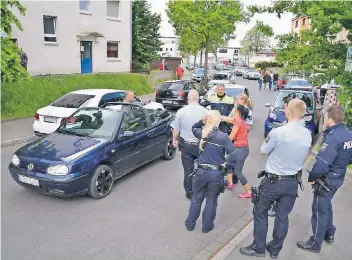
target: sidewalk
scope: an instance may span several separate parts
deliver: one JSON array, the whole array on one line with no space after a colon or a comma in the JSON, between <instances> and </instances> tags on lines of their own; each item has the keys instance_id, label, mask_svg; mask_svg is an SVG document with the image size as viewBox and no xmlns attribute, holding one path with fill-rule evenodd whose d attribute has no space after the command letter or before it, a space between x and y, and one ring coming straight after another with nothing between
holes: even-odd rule
<instances>
[{"instance_id":1,"label":"sidewalk","mask_svg":"<svg viewBox=\"0 0 352 260\"><path fill-rule=\"evenodd\" d=\"M335 237L335 243L331 245L324 243L320 254L303 251L296 246L297 240L307 240L312 233L310 220L311 216L312 193L311 188L308 184L305 184L305 192L300 192L293 211L290 215L290 223L289 231L282 250L279 255L279 259L288 260L330 260L335 259L340 260L351 259L352 249L352 225L350 220L352 215L352 172L350 169L346 176L345 182L340 190L338 191L333 200L334 216L334 223L337 227L337 231ZM245 229L228 244L216 255L211 260L236 260L267 259L271 259L267 252L265 258L249 257L240 254L239 248L250 245L253 240L252 234L253 232L253 221ZM267 242L271 241L273 226L274 219L269 217L269 228Z\"/></svg>"}]
</instances>

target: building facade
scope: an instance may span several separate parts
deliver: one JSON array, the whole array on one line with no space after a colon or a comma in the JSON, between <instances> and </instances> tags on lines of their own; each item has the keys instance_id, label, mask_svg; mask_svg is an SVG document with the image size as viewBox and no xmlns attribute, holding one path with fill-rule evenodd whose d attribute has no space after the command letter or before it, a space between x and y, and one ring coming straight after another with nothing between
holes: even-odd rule
<instances>
[{"instance_id":1,"label":"building facade","mask_svg":"<svg viewBox=\"0 0 352 260\"><path fill-rule=\"evenodd\" d=\"M16 9L14 12L19 19L23 28L23 32L14 27L12 37L28 56L28 72L32 75L59 74L84 73L104 73L129 72L132 58L132 6L131 1L118 1L114 0L104 1L73 0L69 1L22 1L21 3L26 9L26 16L21 16Z\"/></svg>"},{"instance_id":2,"label":"building facade","mask_svg":"<svg viewBox=\"0 0 352 260\"><path fill-rule=\"evenodd\" d=\"M179 38L177 37L161 37L159 38L162 43L162 45L158 53L161 57L180 57L179 46Z\"/></svg>"}]
</instances>

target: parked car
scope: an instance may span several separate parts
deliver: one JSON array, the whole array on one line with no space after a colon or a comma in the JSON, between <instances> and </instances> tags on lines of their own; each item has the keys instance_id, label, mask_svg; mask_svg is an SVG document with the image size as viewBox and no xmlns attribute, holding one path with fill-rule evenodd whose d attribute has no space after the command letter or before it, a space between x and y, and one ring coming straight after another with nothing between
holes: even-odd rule
<instances>
[{"instance_id":1,"label":"parked car","mask_svg":"<svg viewBox=\"0 0 352 260\"><path fill-rule=\"evenodd\" d=\"M319 122L321 115L322 106L319 105L318 98L316 93L314 89L300 88L287 88L279 91L271 104L269 103L265 104L266 107L270 107L269 113L264 125L264 137L266 138L270 131L275 127L281 126L285 122L287 121L284 111L284 101L289 97L294 98L298 98L304 101L307 107L307 111L303 119L306 126L312 134L312 138L319 130Z\"/></svg>"},{"instance_id":2,"label":"parked car","mask_svg":"<svg viewBox=\"0 0 352 260\"><path fill-rule=\"evenodd\" d=\"M176 150L172 145L172 134L170 124L174 118L174 114L166 110L154 109L147 109L139 105L134 105L123 103L106 103L103 108L91 107L81 108L71 116L53 133L30 143L16 151L9 165L9 169L13 179L20 185L43 193L64 197L70 197L87 194L94 198L99 199L106 197L111 192L114 181L141 166L160 157L169 160L174 158Z\"/></svg>"},{"instance_id":3,"label":"parked car","mask_svg":"<svg viewBox=\"0 0 352 260\"><path fill-rule=\"evenodd\" d=\"M197 82L201 82L204 78L205 73L205 69L202 67L198 67L196 68L195 68L193 73L192 76L192 80Z\"/></svg>"},{"instance_id":4,"label":"parked car","mask_svg":"<svg viewBox=\"0 0 352 260\"><path fill-rule=\"evenodd\" d=\"M85 90L79 90L68 93L52 103L52 104L37 110L33 126L34 133L38 136L42 136L54 132L60 125L63 122L70 116L80 108L85 107L99 107L108 102L124 101L126 94L126 90L100 89L87 89ZM155 102L151 102L146 106L150 107L154 107L162 109L164 108L162 105ZM136 96L135 99L138 102L143 102L143 100Z\"/></svg>"},{"instance_id":5,"label":"parked car","mask_svg":"<svg viewBox=\"0 0 352 260\"><path fill-rule=\"evenodd\" d=\"M233 84L235 83L235 79L234 74L230 71L221 71L214 74L211 79L208 83L209 88L210 88L215 85L222 84Z\"/></svg>"},{"instance_id":6,"label":"parked car","mask_svg":"<svg viewBox=\"0 0 352 260\"><path fill-rule=\"evenodd\" d=\"M246 68L245 67L237 66L235 69L235 75L238 76L242 76L242 75Z\"/></svg>"},{"instance_id":7,"label":"parked car","mask_svg":"<svg viewBox=\"0 0 352 260\"><path fill-rule=\"evenodd\" d=\"M286 86L284 87L287 88L313 88L312 84L307 80L303 78L293 78L288 81Z\"/></svg>"},{"instance_id":8,"label":"parked car","mask_svg":"<svg viewBox=\"0 0 352 260\"><path fill-rule=\"evenodd\" d=\"M246 79L259 79L261 75L260 74L256 69L252 69L248 68L250 69L245 69L242 74L242 77Z\"/></svg>"},{"instance_id":9,"label":"parked car","mask_svg":"<svg viewBox=\"0 0 352 260\"><path fill-rule=\"evenodd\" d=\"M176 80L164 82L161 86L156 92L155 101L159 103L163 104L164 107L177 108L187 105L187 101L188 93L191 89L197 90L200 96L205 94L207 91L207 89L201 85L193 82L189 80Z\"/></svg>"},{"instance_id":10,"label":"parked car","mask_svg":"<svg viewBox=\"0 0 352 260\"><path fill-rule=\"evenodd\" d=\"M299 75L297 74L283 74L285 75L280 75L278 83L278 89L284 88L287 84L290 79L299 77Z\"/></svg>"}]
</instances>

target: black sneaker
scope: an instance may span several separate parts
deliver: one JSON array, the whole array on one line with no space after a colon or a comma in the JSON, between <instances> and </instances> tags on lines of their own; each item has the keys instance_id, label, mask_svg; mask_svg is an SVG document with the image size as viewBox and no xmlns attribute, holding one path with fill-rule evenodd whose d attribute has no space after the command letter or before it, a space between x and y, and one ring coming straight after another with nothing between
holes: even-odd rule
<instances>
[{"instance_id":1,"label":"black sneaker","mask_svg":"<svg viewBox=\"0 0 352 260\"><path fill-rule=\"evenodd\" d=\"M334 236L325 236L324 239L327 243L331 244L334 243Z\"/></svg>"},{"instance_id":2,"label":"black sneaker","mask_svg":"<svg viewBox=\"0 0 352 260\"><path fill-rule=\"evenodd\" d=\"M252 249L252 245L249 246L240 248L240 253L247 256L265 257L265 253L262 254L258 253Z\"/></svg>"},{"instance_id":3,"label":"black sneaker","mask_svg":"<svg viewBox=\"0 0 352 260\"><path fill-rule=\"evenodd\" d=\"M297 247L303 250L309 251L315 253L320 253L320 250L313 249L311 245L307 242L309 241L298 241L297 243Z\"/></svg>"},{"instance_id":4,"label":"black sneaker","mask_svg":"<svg viewBox=\"0 0 352 260\"><path fill-rule=\"evenodd\" d=\"M267 245L266 246L266 250L268 251L271 258L272 259L278 259L278 254L274 254L271 252L271 248Z\"/></svg>"}]
</instances>

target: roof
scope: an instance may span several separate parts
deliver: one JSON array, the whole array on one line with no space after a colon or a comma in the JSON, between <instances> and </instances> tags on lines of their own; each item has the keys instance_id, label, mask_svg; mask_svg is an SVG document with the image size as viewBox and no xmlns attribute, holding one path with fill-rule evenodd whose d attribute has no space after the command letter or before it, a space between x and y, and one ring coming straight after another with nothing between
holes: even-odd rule
<instances>
[{"instance_id":1,"label":"roof","mask_svg":"<svg viewBox=\"0 0 352 260\"><path fill-rule=\"evenodd\" d=\"M306 79L302 78L291 78L290 81L307 81L310 82Z\"/></svg>"},{"instance_id":2,"label":"roof","mask_svg":"<svg viewBox=\"0 0 352 260\"><path fill-rule=\"evenodd\" d=\"M281 91L285 91L289 92L287 91L293 92L297 91L302 92L311 92L315 89L312 87L305 87L299 88L301 87L297 87L293 88L285 88L281 90L280 89L280 93Z\"/></svg>"},{"instance_id":3,"label":"roof","mask_svg":"<svg viewBox=\"0 0 352 260\"><path fill-rule=\"evenodd\" d=\"M227 70L223 71L220 71L213 74L221 74L228 75L230 71L231 70Z\"/></svg>"},{"instance_id":4,"label":"roof","mask_svg":"<svg viewBox=\"0 0 352 260\"><path fill-rule=\"evenodd\" d=\"M96 95L102 95L115 92L126 92L126 90L108 89L85 89L83 90L78 90L70 92L71 93L79 94Z\"/></svg>"}]
</instances>

